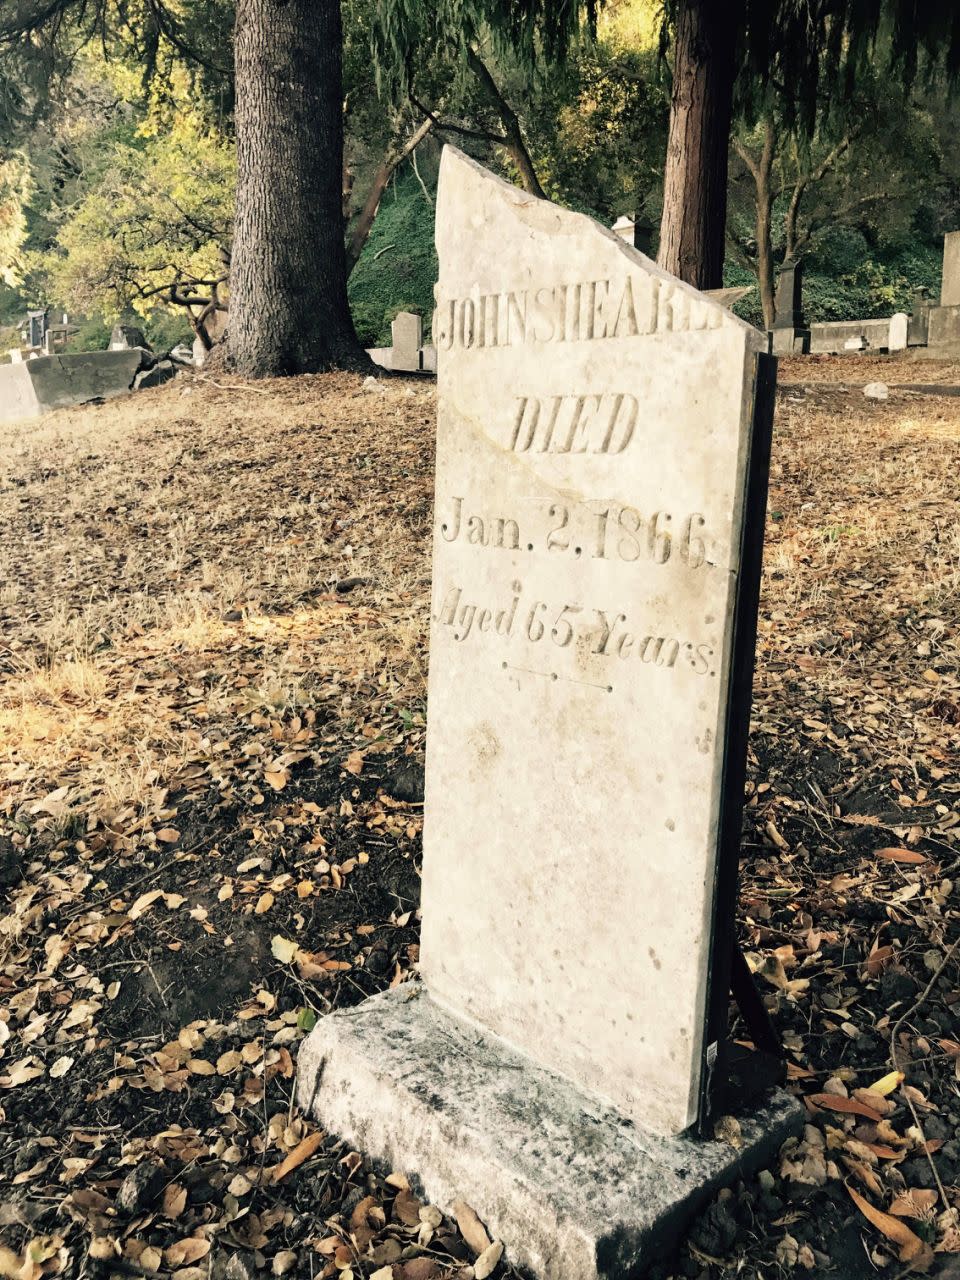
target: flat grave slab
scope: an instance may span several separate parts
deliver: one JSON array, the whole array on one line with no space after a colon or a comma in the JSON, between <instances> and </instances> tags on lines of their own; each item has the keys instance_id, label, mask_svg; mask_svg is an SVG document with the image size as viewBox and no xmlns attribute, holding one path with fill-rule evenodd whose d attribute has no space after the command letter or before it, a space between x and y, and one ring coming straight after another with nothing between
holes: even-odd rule
<instances>
[{"instance_id":1,"label":"flat grave slab","mask_svg":"<svg viewBox=\"0 0 960 1280\"><path fill-rule=\"evenodd\" d=\"M51 410L85 403L95 399L108 399L132 391L135 377L148 353L139 348L43 356L0 367L0 423L37 417Z\"/></svg>"}]
</instances>

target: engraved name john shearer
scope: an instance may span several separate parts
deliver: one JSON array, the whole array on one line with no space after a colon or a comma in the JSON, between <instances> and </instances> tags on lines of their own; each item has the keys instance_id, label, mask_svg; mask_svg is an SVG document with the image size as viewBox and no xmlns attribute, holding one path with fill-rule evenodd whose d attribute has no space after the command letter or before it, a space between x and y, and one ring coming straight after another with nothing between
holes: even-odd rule
<instances>
[{"instance_id":1,"label":"engraved name john shearer","mask_svg":"<svg viewBox=\"0 0 960 1280\"><path fill-rule=\"evenodd\" d=\"M721 309L676 287L674 282L654 276L628 274L621 278L572 282L567 284L483 292L476 287L468 297L439 299L433 322L434 339L439 349L507 347L537 343L578 342L719 327L723 323Z\"/></svg>"}]
</instances>

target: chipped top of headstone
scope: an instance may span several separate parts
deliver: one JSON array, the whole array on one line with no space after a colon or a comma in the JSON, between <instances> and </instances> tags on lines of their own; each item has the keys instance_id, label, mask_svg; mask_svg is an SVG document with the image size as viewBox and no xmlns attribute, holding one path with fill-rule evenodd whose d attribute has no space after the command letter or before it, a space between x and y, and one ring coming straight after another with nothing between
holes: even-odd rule
<instances>
[{"instance_id":1,"label":"chipped top of headstone","mask_svg":"<svg viewBox=\"0 0 960 1280\"><path fill-rule=\"evenodd\" d=\"M471 295L476 303L484 294L485 287L502 276L501 246L484 243L484 224L489 203L496 200L510 206L532 234L553 235L565 242L568 255L565 270L556 274L569 282L568 288L588 284L596 286L592 298L598 316L608 311L606 333L596 332L592 322L585 326L584 338L631 336L732 326L743 332L756 352L767 350L767 337L703 293L672 276L611 229L607 229L588 216L564 209L530 194L496 176L448 143L442 152L436 211L436 241L440 264L439 279L434 291L439 305L434 314L434 339L439 351L443 349L444 321L444 259L465 254L471 242L475 282ZM588 269L600 242L604 242L622 256L605 280L591 280ZM475 202L469 226L449 217L445 204L455 187L458 201ZM533 348L547 345L562 336L556 330L550 339L538 339L535 324L524 335L523 341ZM526 271L528 300L537 306L538 282ZM637 287L638 279L648 283L642 297ZM569 331L563 332L563 340L572 340Z\"/></svg>"}]
</instances>

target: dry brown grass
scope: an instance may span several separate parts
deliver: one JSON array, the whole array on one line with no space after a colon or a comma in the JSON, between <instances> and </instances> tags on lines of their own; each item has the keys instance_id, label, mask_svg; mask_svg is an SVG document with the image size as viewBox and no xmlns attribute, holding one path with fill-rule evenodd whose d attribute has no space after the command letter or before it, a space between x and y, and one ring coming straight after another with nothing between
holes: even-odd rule
<instances>
[{"instance_id":1,"label":"dry brown grass","mask_svg":"<svg viewBox=\"0 0 960 1280\"><path fill-rule=\"evenodd\" d=\"M331 715L350 718L356 688L390 667L391 688L410 706L423 701L423 600L429 493L424 443L432 440L433 392L422 384L390 381L380 394L363 393L355 376L278 382L267 397L259 389L225 392L197 380L108 405L58 412L38 422L0 428L0 501L6 533L0 552L0 780L7 817L67 785L70 811L81 824L112 820L130 806L148 820L161 811L167 781L211 733L229 741L243 732L243 717L259 708L276 715L325 698ZM347 577L365 577L369 584L339 597L334 584Z\"/></svg>"},{"instance_id":2,"label":"dry brown grass","mask_svg":"<svg viewBox=\"0 0 960 1280\"><path fill-rule=\"evenodd\" d=\"M148 823L162 808L169 779L206 743L219 740L235 751L251 713L281 714L321 703L327 716L355 729L363 718L363 689L387 686L393 704L418 709L424 700L434 393L429 383L390 381L378 395L361 392L359 378L346 375L277 382L269 389L223 391L205 382L181 382L127 401L57 413L39 422L0 428L0 505L7 533L0 551L0 708L2 811L9 818L67 786L66 812L80 825L109 821L131 806ZM960 595L960 400L894 392L886 403L864 399L858 387L867 381L942 381L951 367L856 357L783 361L771 488L758 683L758 712L794 670L814 697L868 672L873 644L906 621L915 642L897 655L921 725L926 709L955 689L958 659L956 617ZM367 577L369 584L340 597L333 586L344 577Z\"/></svg>"}]
</instances>

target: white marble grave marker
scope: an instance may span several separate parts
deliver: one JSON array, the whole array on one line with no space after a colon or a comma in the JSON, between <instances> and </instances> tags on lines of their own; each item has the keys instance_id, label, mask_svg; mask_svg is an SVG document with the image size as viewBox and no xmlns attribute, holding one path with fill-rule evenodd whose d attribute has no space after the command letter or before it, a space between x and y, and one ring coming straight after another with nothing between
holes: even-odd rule
<instances>
[{"instance_id":1,"label":"white marble grave marker","mask_svg":"<svg viewBox=\"0 0 960 1280\"><path fill-rule=\"evenodd\" d=\"M422 345L422 319L414 313L404 311L398 313L391 324L392 348L391 368L396 371L418 371L421 366L420 350Z\"/></svg>"},{"instance_id":2,"label":"white marble grave marker","mask_svg":"<svg viewBox=\"0 0 960 1280\"><path fill-rule=\"evenodd\" d=\"M756 360L764 338L728 311L677 282L587 218L530 198L448 147L444 153L436 222L440 269L435 320L439 400L424 845L422 970L431 996L584 1088L598 1092L647 1130L680 1133L696 1118L701 1069L733 623Z\"/></svg>"},{"instance_id":3,"label":"white marble grave marker","mask_svg":"<svg viewBox=\"0 0 960 1280\"><path fill-rule=\"evenodd\" d=\"M908 333L909 317L904 313L896 313L891 317L889 331L888 348L890 352L905 350L908 344Z\"/></svg>"}]
</instances>

